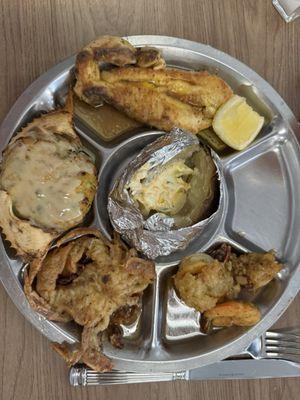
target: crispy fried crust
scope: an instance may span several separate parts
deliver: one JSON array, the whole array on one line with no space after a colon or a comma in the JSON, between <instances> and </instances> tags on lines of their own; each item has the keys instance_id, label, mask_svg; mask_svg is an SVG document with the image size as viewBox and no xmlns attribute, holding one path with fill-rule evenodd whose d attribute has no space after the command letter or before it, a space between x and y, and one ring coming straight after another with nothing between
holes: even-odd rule
<instances>
[{"instance_id":1,"label":"crispy fried crust","mask_svg":"<svg viewBox=\"0 0 300 400\"><path fill-rule=\"evenodd\" d=\"M7 192L0 190L0 207L1 211L0 216L0 225L2 228L2 232L5 236L6 240L10 242L11 246L16 250L18 255L25 259L29 259L33 257L40 257L45 251L57 234L46 232L39 228L32 226L27 220L22 220L15 216L13 211L11 198Z\"/></svg>"},{"instance_id":2,"label":"crispy fried crust","mask_svg":"<svg viewBox=\"0 0 300 400\"><path fill-rule=\"evenodd\" d=\"M174 277L175 286L181 299L189 306L193 307L203 313L201 317L201 325L203 330L208 332L212 326L250 326L254 325L259 321L261 316L258 308L252 303L236 300L230 300L237 296L243 287L249 289L256 290L268 284L271 280L275 278L278 272L282 269L282 265L276 261L275 255L272 251L265 253L251 253L243 254L239 256L232 252L230 246L224 243L208 255L204 254L196 254L183 259L181 263L178 271Z\"/></svg>"},{"instance_id":3,"label":"crispy fried crust","mask_svg":"<svg viewBox=\"0 0 300 400\"><path fill-rule=\"evenodd\" d=\"M80 228L70 232L57 242L56 246L38 260L34 260L30 265L29 270L25 275L25 282L24 289L31 306L40 313L51 320L66 321L73 320L83 327L81 344L74 347L67 344L55 344L54 348L63 356L70 365L81 360L94 369L102 372L112 369L111 363L101 352L101 334L109 325L111 316L121 307L132 306L138 304L142 292L154 278L154 266L152 262L138 258L135 250L130 250L120 241L118 236L111 242L107 240L96 230L87 228Z\"/></svg>"},{"instance_id":4,"label":"crispy fried crust","mask_svg":"<svg viewBox=\"0 0 300 400\"><path fill-rule=\"evenodd\" d=\"M131 117L141 122L169 131L175 126L196 133L210 126L214 115L219 107L231 97L232 92L228 85L220 78L205 72L197 72L178 70L167 68L164 60L158 50L150 48L136 49L123 39L110 36L104 36L86 46L78 55L76 61L76 74L77 80L74 89L79 98L94 106L101 104L103 100L111 104ZM118 67L108 70L102 70L102 63L114 65Z\"/></svg>"},{"instance_id":5,"label":"crispy fried crust","mask_svg":"<svg viewBox=\"0 0 300 400\"><path fill-rule=\"evenodd\" d=\"M242 286L255 291L264 286L268 284L271 280L275 278L277 274L282 268L282 264L278 263L276 260L274 252L271 252L264 253L253 253L245 254L238 256L232 253L230 260L232 264L232 268L234 277L237 282Z\"/></svg>"},{"instance_id":6,"label":"crispy fried crust","mask_svg":"<svg viewBox=\"0 0 300 400\"><path fill-rule=\"evenodd\" d=\"M174 277L174 283L180 297L187 305L196 309L201 312L208 310L214 307L221 298L230 296L233 290L234 282L230 272L225 268L224 264L216 260L207 261L202 259L200 255L194 255L183 259L181 263L178 271Z\"/></svg>"},{"instance_id":7,"label":"crispy fried crust","mask_svg":"<svg viewBox=\"0 0 300 400\"><path fill-rule=\"evenodd\" d=\"M50 306L33 288L33 283L42 266L45 259L50 249L51 244L48 244L44 251L34 258L24 273L24 291L29 303L33 309L45 317L50 320L67 322L73 319L69 316L53 311ZM102 237L99 231L93 228L77 228L67 233L60 239L55 244L54 250L65 244L75 238L79 238L85 235L86 236ZM50 271L50 274L52 290L54 289L57 276L64 267L63 260L66 263L69 247L66 247L67 251L63 248L61 254L60 263L55 264L55 271Z\"/></svg>"},{"instance_id":8,"label":"crispy fried crust","mask_svg":"<svg viewBox=\"0 0 300 400\"><path fill-rule=\"evenodd\" d=\"M253 304L248 302L232 300L217 305L213 308L205 312L203 317L206 323L210 323L214 326L227 327L235 325L236 326L252 326L260 321L261 315L259 309Z\"/></svg>"}]
</instances>

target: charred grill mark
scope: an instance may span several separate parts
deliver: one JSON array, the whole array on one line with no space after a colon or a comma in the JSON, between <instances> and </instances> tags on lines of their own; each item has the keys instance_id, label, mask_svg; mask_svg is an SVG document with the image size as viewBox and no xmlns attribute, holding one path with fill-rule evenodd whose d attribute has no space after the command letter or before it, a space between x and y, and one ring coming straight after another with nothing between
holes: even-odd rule
<instances>
[{"instance_id":1,"label":"charred grill mark","mask_svg":"<svg viewBox=\"0 0 300 400\"><path fill-rule=\"evenodd\" d=\"M103 100L109 100L109 95L108 97L107 89L103 87L91 86L87 86L83 91L84 96L89 99L90 102L94 105L96 105Z\"/></svg>"},{"instance_id":2,"label":"charred grill mark","mask_svg":"<svg viewBox=\"0 0 300 400\"><path fill-rule=\"evenodd\" d=\"M127 48L95 48L93 49L94 59L97 61L104 61L108 63L111 63L118 66L122 66L136 63L136 58L134 53L131 49Z\"/></svg>"},{"instance_id":3,"label":"charred grill mark","mask_svg":"<svg viewBox=\"0 0 300 400\"><path fill-rule=\"evenodd\" d=\"M141 48L137 50L137 52L138 64L141 66L148 66L152 64L157 61L160 56L160 54L158 50L154 49L145 49Z\"/></svg>"},{"instance_id":4,"label":"charred grill mark","mask_svg":"<svg viewBox=\"0 0 300 400\"><path fill-rule=\"evenodd\" d=\"M84 50L80 52L79 52L77 56L77 61L81 63L82 62L84 62L91 58L91 54L88 51Z\"/></svg>"}]
</instances>

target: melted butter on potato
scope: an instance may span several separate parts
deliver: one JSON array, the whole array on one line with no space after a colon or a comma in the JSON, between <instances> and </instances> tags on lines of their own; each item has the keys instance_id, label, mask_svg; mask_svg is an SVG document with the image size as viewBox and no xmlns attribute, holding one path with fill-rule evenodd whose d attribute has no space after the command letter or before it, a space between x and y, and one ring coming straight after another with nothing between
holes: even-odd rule
<instances>
[{"instance_id":1,"label":"melted butter on potato","mask_svg":"<svg viewBox=\"0 0 300 400\"><path fill-rule=\"evenodd\" d=\"M194 171L185 164L184 160L179 159L166 163L163 167L159 168L154 172L151 171L151 164L147 162L135 172L127 186L133 199L138 202L144 217L147 217L151 211L155 211L165 213L169 215L176 215L185 205L187 198L187 194L191 186L185 179L189 178L193 175Z\"/></svg>"}]
</instances>

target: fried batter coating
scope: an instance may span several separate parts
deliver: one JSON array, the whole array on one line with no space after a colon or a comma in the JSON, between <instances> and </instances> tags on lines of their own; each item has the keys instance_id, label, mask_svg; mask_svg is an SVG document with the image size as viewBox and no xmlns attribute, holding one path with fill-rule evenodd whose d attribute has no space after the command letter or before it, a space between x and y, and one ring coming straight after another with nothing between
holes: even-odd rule
<instances>
[{"instance_id":1,"label":"fried batter coating","mask_svg":"<svg viewBox=\"0 0 300 400\"><path fill-rule=\"evenodd\" d=\"M238 256L232 253L230 259L232 266L232 270L234 277L235 281L242 286L251 289L256 290L266 285L273 279L274 279L278 272L282 269L282 265L276 261L275 256L273 251L265 253L251 253L245 254Z\"/></svg>"},{"instance_id":2,"label":"fried batter coating","mask_svg":"<svg viewBox=\"0 0 300 400\"><path fill-rule=\"evenodd\" d=\"M152 262L138 258L134 250L128 250L117 238L112 242L105 240L97 231L85 229L85 236L66 242L62 240L56 248L48 253L46 257L41 261L38 269L35 265L29 266L35 268L34 277L30 272L25 278L25 292L32 306L51 320L73 320L78 324L83 326L81 346L74 349L65 344L55 344L54 347L67 361L71 365L81 360L97 371L103 371L111 369L111 363L101 352L101 344L99 336L109 325L111 315L121 307L137 305L144 289L151 283L154 277L154 266ZM35 275L37 280L33 289ZM79 229L79 233L83 231Z\"/></svg>"},{"instance_id":3,"label":"fried batter coating","mask_svg":"<svg viewBox=\"0 0 300 400\"><path fill-rule=\"evenodd\" d=\"M169 131L175 126L196 134L200 131L211 126L213 118L218 108L232 96L232 91L222 79L205 71L201 72L178 70L166 67L164 60L157 49L147 48L136 49L125 40L117 37L109 36L103 36L87 45L77 56L76 63L76 83L74 90L78 97L89 104L96 106L105 101L134 119L163 130ZM103 63L107 68L107 63L116 67L111 69L103 68Z\"/></svg>"},{"instance_id":4,"label":"fried batter coating","mask_svg":"<svg viewBox=\"0 0 300 400\"><path fill-rule=\"evenodd\" d=\"M121 325L130 325L134 323L138 318L141 310L140 305L136 305L130 306L127 305L118 309L117 311L113 313L111 317L109 326L106 331L109 340L112 345L117 348L123 348L123 331Z\"/></svg>"},{"instance_id":5,"label":"fried batter coating","mask_svg":"<svg viewBox=\"0 0 300 400\"><path fill-rule=\"evenodd\" d=\"M183 259L181 263L178 271L174 278L175 285L180 297L187 305L196 309L201 312L208 310L214 307L221 298L233 296L234 283L233 278L230 273L226 268L224 264L207 256L209 258L205 260L201 254L196 254Z\"/></svg>"},{"instance_id":6,"label":"fried batter coating","mask_svg":"<svg viewBox=\"0 0 300 400\"><path fill-rule=\"evenodd\" d=\"M224 243L218 248L212 251L211 255L201 254L196 254L186 258L180 264L179 269L174 278L175 285L180 297L188 306L193 307L199 311L204 313L201 319L201 325L206 332L212 326L229 326L233 325L242 326L250 326L256 324L260 319L260 313L257 307L251 303L231 299L235 298L243 287L252 290L256 290L268 284L282 268L282 265L276 261L274 253L272 251L265 253L248 253L239 256L232 252L230 246Z\"/></svg>"},{"instance_id":7,"label":"fried batter coating","mask_svg":"<svg viewBox=\"0 0 300 400\"><path fill-rule=\"evenodd\" d=\"M252 326L259 322L261 317L260 310L253 304L248 302L234 300L215 305L217 306L209 310L206 310L203 316L204 322L206 326L204 330L209 330L209 325L221 327L238 326Z\"/></svg>"}]
</instances>

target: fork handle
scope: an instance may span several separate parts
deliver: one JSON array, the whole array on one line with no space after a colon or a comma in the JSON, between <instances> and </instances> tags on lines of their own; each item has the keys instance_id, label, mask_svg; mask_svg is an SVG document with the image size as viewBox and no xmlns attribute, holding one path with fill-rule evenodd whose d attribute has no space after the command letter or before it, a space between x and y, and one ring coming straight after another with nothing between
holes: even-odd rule
<instances>
[{"instance_id":1,"label":"fork handle","mask_svg":"<svg viewBox=\"0 0 300 400\"><path fill-rule=\"evenodd\" d=\"M72 386L106 385L122 384L137 383L156 382L180 380L189 380L189 371L172 372L156 373L143 373L120 371L114 371L103 373L96 372L89 369L81 365L71 367L69 374L69 381Z\"/></svg>"}]
</instances>

